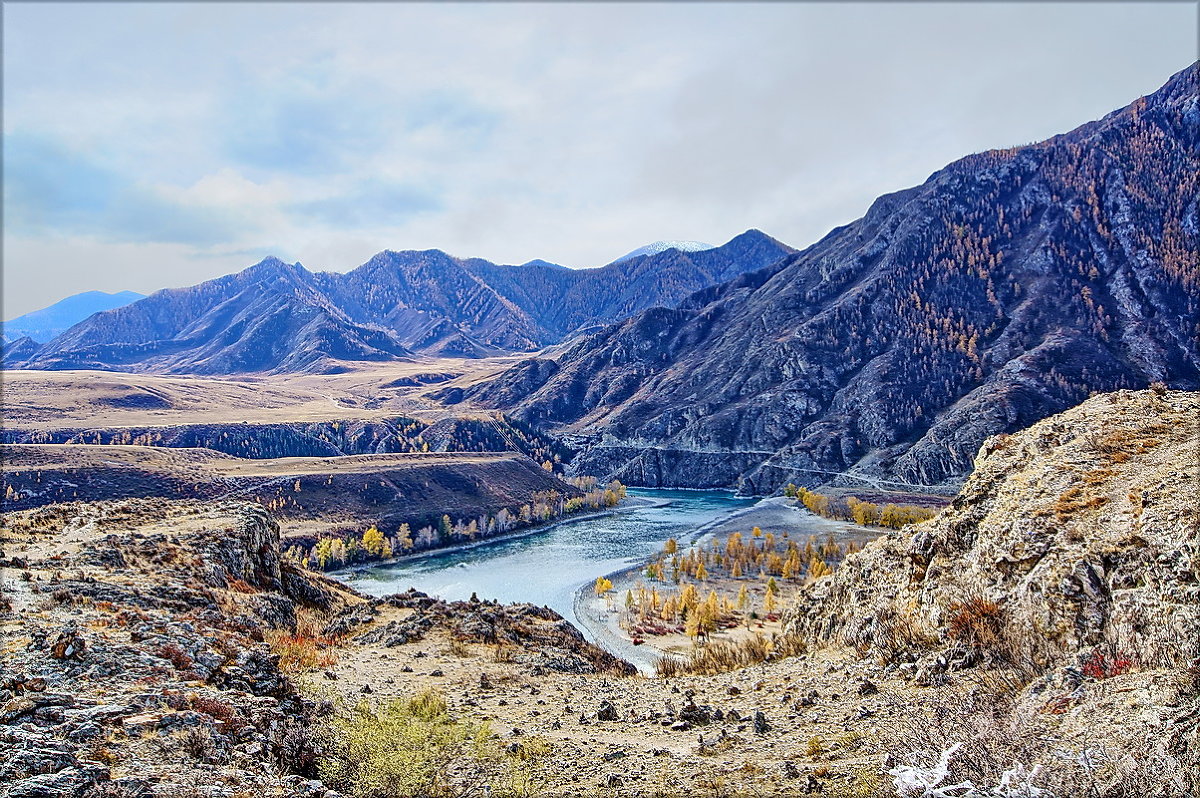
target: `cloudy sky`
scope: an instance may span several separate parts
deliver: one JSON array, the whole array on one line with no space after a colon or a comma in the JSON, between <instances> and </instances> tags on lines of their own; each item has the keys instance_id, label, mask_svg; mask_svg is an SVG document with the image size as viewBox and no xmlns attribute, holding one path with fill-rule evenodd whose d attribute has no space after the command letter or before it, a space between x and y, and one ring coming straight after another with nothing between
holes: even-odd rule
<instances>
[{"instance_id":1,"label":"cloudy sky","mask_svg":"<svg viewBox=\"0 0 1200 798\"><path fill-rule=\"evenodd\" d=\"M1070 3L1058 4L461 4L325 4L7 3L4 7L4 318L10 318L86 289L154 291L236 271L271 253L316 270L348 270L382 249L434 248L513 264L540 257L574 267L599 266L644 243L668 237L720 243L753 226L798 247L861 215L876 195L922 182L933 171L966 153L1036 141L1097 117L1153 90L1195 58L1195 3Z\"/></svg>"}]
</instances>

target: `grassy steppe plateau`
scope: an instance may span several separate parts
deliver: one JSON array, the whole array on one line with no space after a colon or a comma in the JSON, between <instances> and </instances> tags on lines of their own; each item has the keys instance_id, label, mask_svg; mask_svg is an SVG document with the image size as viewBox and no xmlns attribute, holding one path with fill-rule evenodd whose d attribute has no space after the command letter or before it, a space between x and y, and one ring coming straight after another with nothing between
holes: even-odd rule
<instances>
[{"instance_id":1,"label":"grassy steppe plateau","mask_svg":"<svg viewBox=\"0 0 1200 798\"><path fill-rule=\"evenodd\" d=\"M267 375L226 378L152 375L104 371L54 371L8 370L3 373L5 427L38 430L160 425L381 419L399 414L444 418L448 413L443 406L421 395L431 387L466 386L495 374L517 360L503 357L483 360L443 358L381 364L355 364L344 373L321 375ZM465 414L456 409L453 415L460 417Z\"/></svg>"}]
</instances>

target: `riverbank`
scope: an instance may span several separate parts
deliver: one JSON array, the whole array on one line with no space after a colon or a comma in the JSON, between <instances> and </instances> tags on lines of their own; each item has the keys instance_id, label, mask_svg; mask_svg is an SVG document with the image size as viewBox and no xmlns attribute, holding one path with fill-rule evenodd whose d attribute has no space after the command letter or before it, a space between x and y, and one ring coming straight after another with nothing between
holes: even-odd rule
<instances>
[{"instance_id":1,"label":"riverbank","mask_svg":"<svg viewBox=\"0 0 1200 798\"><path fill-rule=\"evenodd\" d=\"M496 545L548 532L564 524L580 522L603 517L613 514L647 507L662 506L666 503L657 503L652 499L644 497L629 497L616 507L558 518L545 523L523 528L512 532L448 546L425 549L401 556L363 562L323 572L328 576L337 579L342 575L349 575L373 569L418 562L424 559L469 551L491 545Z\"/></svg>"},{"instance_id":2,"label":"riverbank","mask_svg":"<svg viewBox=\"0 0 1200 798\"><path fill-rule=\"evenodd\" d=\"M679 655L692 645L686 636L678 634L646 638L641 644L635 644L630 634L620 627L625 591L635 591L647 583L644 572L654 556L602 575L613 584L607 599L594 594L594 581L581 585L575 593L572 619L584 632L588 639L607 651L633 664L643 675L652 676L660 659ZM769 497L702 525L689 534L676 537L680 552L716 537L722 537L738 532L748 537L754 527L779 535L783 533L805 540L811 535L822 541L831 535L840 544L854 543L861 545L879 536L885 530L863 527L849 522L827 519L812 513L792 499L784 497ZM716 633L712 639L741 638L757 633L769 634L779 631L779 623L763 619L752 630L743 628ZM709 589L731 588L736 580L712 580ZM790 591L785 585L779 597L782 606L790 599Z\"/></svg>"}]
</instances>

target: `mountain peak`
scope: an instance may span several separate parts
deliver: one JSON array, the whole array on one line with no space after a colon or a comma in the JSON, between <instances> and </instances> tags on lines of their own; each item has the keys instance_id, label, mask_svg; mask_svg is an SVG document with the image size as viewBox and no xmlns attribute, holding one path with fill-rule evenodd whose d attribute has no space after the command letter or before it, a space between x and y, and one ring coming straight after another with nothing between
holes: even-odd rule
<instances>
[{"instance_id":1,"label":"mountain peak","mask_svg":"<svg viewBox=\"0 0 1200 798\"><path fill-rule=\"evenodd\" d=\"M611 263L620 263L638 257L657 254L673 249L685 252L694 252L715 249L714 245L696 241L686 240L660 240L638 248L615 260Z\"/></svg>"},{"instance_id":2,"label":"mountain peak","mask_svg":"<svg viewBox=\"0 0 1200 798\"><path fill-rule=\"evenodd\" d=\"M290 264L274 256L267 256L257 263L245 269L243 273L256 275L261 274L292 273L301 268L299 263L294 264Z\"/></svg>"}]
</instances>

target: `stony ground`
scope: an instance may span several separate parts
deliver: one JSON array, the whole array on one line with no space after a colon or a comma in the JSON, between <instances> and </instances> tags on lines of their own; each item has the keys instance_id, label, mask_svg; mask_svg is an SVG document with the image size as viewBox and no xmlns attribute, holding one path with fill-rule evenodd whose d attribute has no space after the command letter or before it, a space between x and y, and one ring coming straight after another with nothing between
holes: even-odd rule
<instances>
[{"instance_id":1,"label":"stony ground","mask_svg":"<svg viewBox=\"0 0 1200 798\"><path fill-rule=\"evenodd\" d=\"M273 629L287 628L305 606L338 610L359 600L330 582L289 569L278 558L278 532L264 512L250 505L130 501L65 505L6 515L0 554L0 744L5 752L0 768L0 794L9 797L108 795L234 796L310 794L305 778L306 724L313 704L298 693L263 640Z\"/></svg>"}]
</instances>

